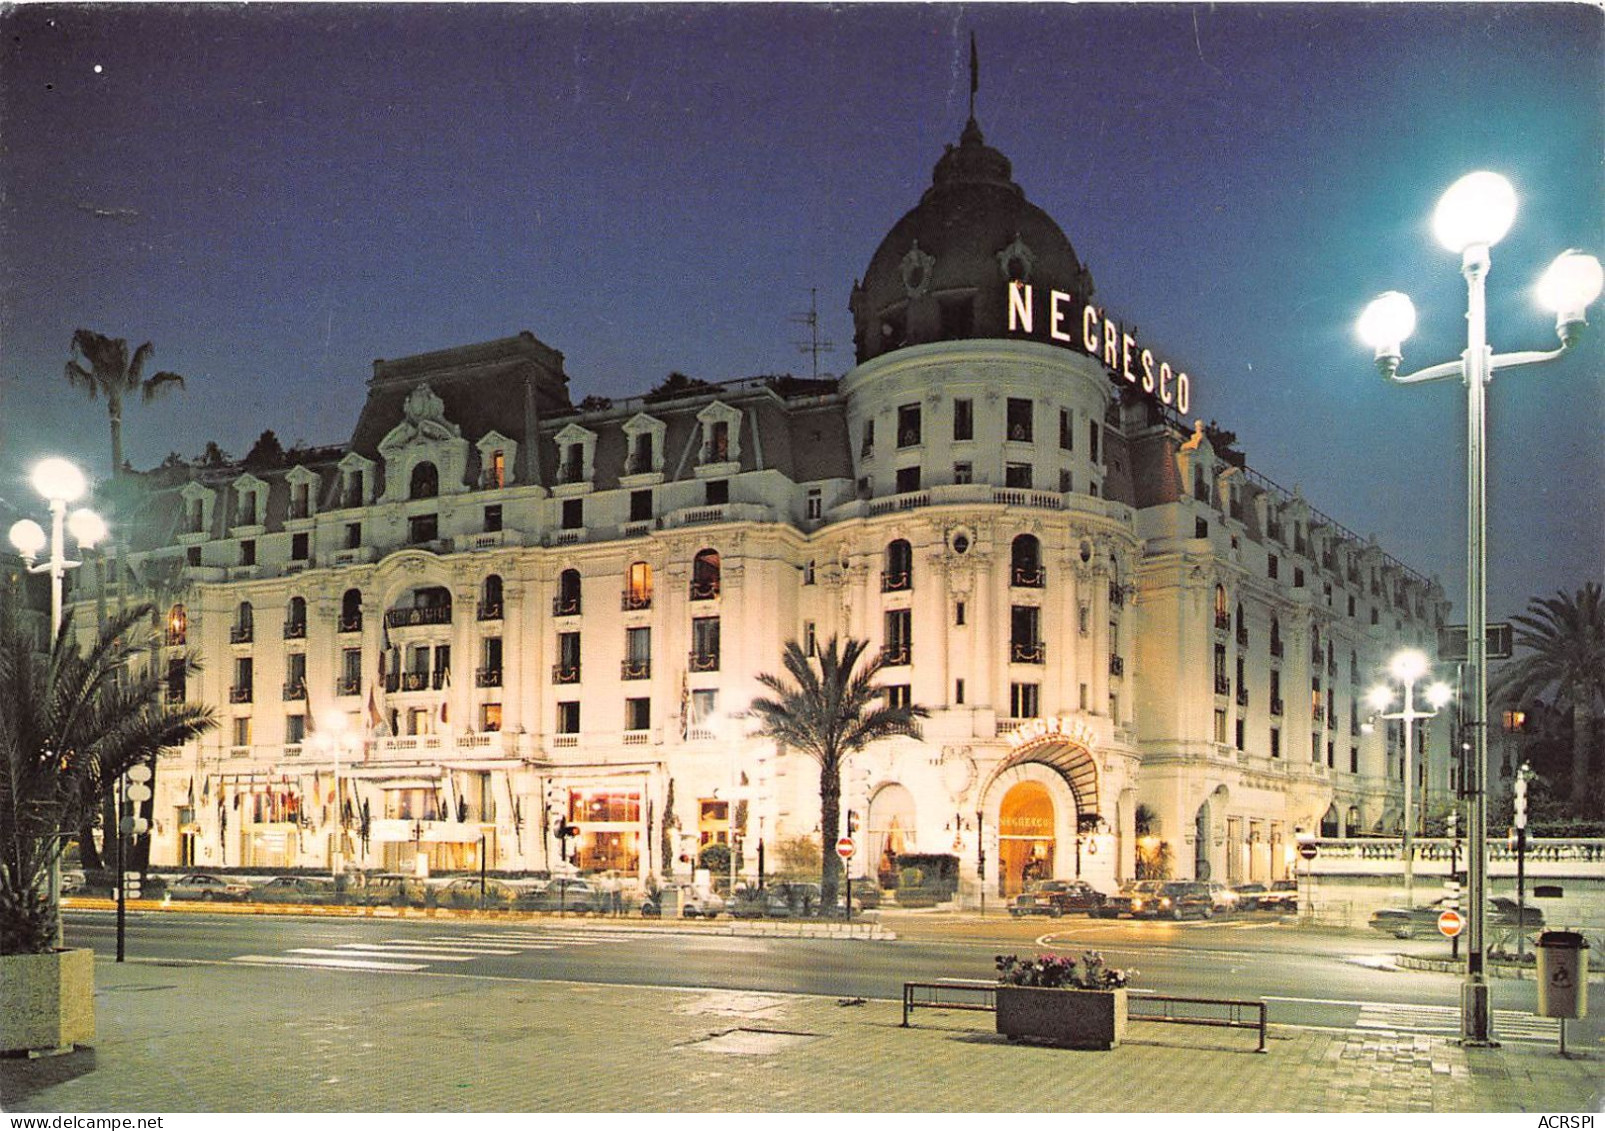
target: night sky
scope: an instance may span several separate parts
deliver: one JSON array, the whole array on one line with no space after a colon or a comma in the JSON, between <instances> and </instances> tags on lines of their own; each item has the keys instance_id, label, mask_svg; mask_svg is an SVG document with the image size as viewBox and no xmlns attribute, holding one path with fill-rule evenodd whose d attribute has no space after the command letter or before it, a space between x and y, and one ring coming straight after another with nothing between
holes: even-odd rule
<instances>
[{"instance_id":1,"label":"night sky","mask_svg":"<svg viewBox=\"0 0 1605 1131\"><path fill-rule=\"evenodd\" d=\"M1415 298L1422 328L1404 350L1407 370L1455 357L1464 347L1464 282L1429 230L1435 200L1461 174L1484 166L1509 176L1522 200L1514 230L1494 251L1489 320L1496 350L1550 348L1554 319L1530 298L1538 274L1566 246L1605 252L1605 24L1597 4L1419 5L376 6L19 6L0 17L0 520L33 503L21 472L42 454L63 453L102 474L110 467L105 407L67 388L61 374L75 327L156 344L156 367L185 375L186 391L127 413L125 444L136 468L217 442L238 457L268 427L286 443L343 443L353 427L373 361L530 331L565 354L574 397L642 393L675 369L710 380L811 369L797 316L816 287L830 374L852 365L848 291L893 223L919 199L945 143L956 142L967 113L969 33L980 43L979 123L1029 197L1058 221L1095 277L1100 302L1193 376L1193 414L1235 430L1252 466L1443 584L1464 620L1464 391L1456 382L1396 389L1377 376L1352 322L1375 293L1400 288ZM1605 313L1595 304L1596 335L1562 362L1497 376L1490 394L1490 614L1605 575Z\"/></svg>"}]
</instances>

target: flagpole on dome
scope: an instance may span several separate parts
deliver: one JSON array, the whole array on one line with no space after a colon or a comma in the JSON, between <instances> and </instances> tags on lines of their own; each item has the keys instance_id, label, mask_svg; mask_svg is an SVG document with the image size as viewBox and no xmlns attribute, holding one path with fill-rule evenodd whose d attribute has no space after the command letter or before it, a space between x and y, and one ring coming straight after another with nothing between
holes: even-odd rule
<instances>
[{"instance_id":1,"label":"flagpole on dome","mask_svg":"<svg viewBox=\"0 0 1605 1131\"><path fill-rule=\"evenodd\" d=\"M978 90L978 55L975 32L972 30L970 38L970 83L969 118L973 123L975 116L975 101Z\"/></svg>"}]
</instances>

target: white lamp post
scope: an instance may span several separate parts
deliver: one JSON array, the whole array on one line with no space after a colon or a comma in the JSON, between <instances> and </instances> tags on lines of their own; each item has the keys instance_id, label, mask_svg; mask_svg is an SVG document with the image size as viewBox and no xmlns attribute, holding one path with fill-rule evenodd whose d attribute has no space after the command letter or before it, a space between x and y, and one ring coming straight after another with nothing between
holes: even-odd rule
<instances>
[{"instance_id":1,"label":"white lamp post","mask_svg":"<svg viewBox=\"0 0 1605 1131\"><path fill-rule=\"evenodd\" d=\"M1448 250L1459 253L1468 290L1467 347L1460 359L1401 376L1402 343L1414 329L1414 309L1405 295L1390 291L1368 306L1357 327L1363 340L1374 349L1377 366L1386 378L1402 385L1459 377L1467 386L1467 660L1473 679L1468 722L1474 745L1463 779L1468 812L1467 967L1462 993L1462 1042L1469 1045L1491 1045L1491 1014L1485 968L1486 860L1487 815L1485 786L1487 747L1485 439L1486 386L1495 371L1555 359L1576 342L1586 322L1584 312L1600 292L1603 277L1597 258L1568 250L1550 266L1538 288L1538 298L1556 312L1560 349L1494 355L1487 344L1485 282L1490 266L1490 248L1506 234L1516 215L1516 195L1508 181L1494 173L1474 172L1458 180L1441 197L1434 215L1434 234Z\"/></svg>"},{"instance_id":2,"label":"white lamp post","mask_svg":"<svg viewBox=\"0 0 1605 1131\"><path fill-rule=\"evenodd\" d=\"M63 618L63 583L66 571L83 563L67 559L65 551L66 532L70 531L81 548L91 548L106 536L106 525L99 515L89 509L78 509L68 518L67 505L85 494L88 485L82 473L72 462L53 456L37 463L30 477L31 484L47 500L51 516L51 531L48 537L39 524L29 519L18 520L9 530L9 538L30 573L48 572L51 580L51 648L60 631ZM60 917L60 853L52 853L50 867L50 903L55 912L57 946L62 945L62 929ZM49 558L36 564L39 553L49 545Z\"/></svg>"},{"instance_id":3,"label":"white lamp post","mask_svg":"<svg viewBox=\"0 0 1605 1131\"><path fill-rule=\"evenodd\" d=\"M1412 724L1415 720L1431 718L1453 697L1453 689L1443 682L1435 682L1427 690L1427 701L1433 710L1419 711L1415 708L1414 686L1429 671L1429 661L1425 653L1415 649L1404 649L1395 654L1390 661L1389 672L1404 687L1403 710L1396 712L1387 712L1395 697L1390 686L1379 686L1368 693L1369 702L1380 718L1403 721L1403 841L1402 845L1406 907L1413 907L1413 836L1416 819L1412 796L1415 775L1413 765Z\"/></svg>"}]
</instances>

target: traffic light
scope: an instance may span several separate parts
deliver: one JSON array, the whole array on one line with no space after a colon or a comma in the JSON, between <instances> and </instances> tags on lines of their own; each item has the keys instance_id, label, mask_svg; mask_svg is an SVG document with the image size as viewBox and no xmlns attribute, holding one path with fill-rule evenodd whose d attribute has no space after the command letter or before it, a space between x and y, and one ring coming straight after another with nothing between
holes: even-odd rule
<instances>
[{"instance_id":1,"label":"traffic light","mask_svg":"<svg viewBox=\"0 0 1605 1131\"><path fill-rule=\"evenodd\" d=\"M856 835L858 828L858 816L855 810L848 810L846 826L848 836Z\"/></svg>"},{"instance_id":2,"label":"traffic light","mask_svg":"<svg viewBox=\"0 0 1605 1131\"><path fill-rule=\"evenodd\" d=\"M1528 766L1524 762L1516 776L1513 788L1514 823L1518 830L1524 830L1527 822L1527 780Z\"/></svg>"}]
</instances>

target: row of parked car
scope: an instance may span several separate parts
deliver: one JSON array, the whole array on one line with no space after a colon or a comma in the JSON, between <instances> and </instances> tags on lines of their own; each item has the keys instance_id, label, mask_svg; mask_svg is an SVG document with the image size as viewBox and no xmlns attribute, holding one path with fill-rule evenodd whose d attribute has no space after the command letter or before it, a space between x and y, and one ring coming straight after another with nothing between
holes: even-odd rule
<instances>
[{"instance_id":1,"label":"row of parked car","mask_svg":"<svg viewBox=\"0 0 1605 1131\"><path fill-rule=\"evenodd\" d=\"M1253 911L1296 912L1298 896L1296 880L1278 880L1271 884L1249 883L1232 888L1215 882L1144 880L1127 883L1111 896L1080 880L1044 880L1033 882L1013 900L1008 910L1016 917L1028 915L1061 916L1066 913L1083 912L1095 918L1180 918L1188 917L1209 918L1218 914Z\"/></svg>"},{"instance_id":2,"label":"row of parked car","mask_svg":"<svg viewBox=\"0 0 1605 1131\"><path fill-rule=\"evenodd\" d=\"M741 886L729 898L687 884L662 886L645 895L617 893L583 877L507 879L475 876L426 880L404 875L349 872L337 881L327 876L294 875L260 878L201 873L152 878L145 883L145 897L187 901L311 905L442 907L446 908L605 914L616 911L650 917L674 914L684 918L713 918L725 914L738 918L789 918L816 915L822 907L819 883L772 881L762 888ZM80 873L65 890L84 890ZM853 899L855 913L864 909L862 900ZM842 903L839 895L835 913L841 914Z\"/></svg>"}]
</instances>

